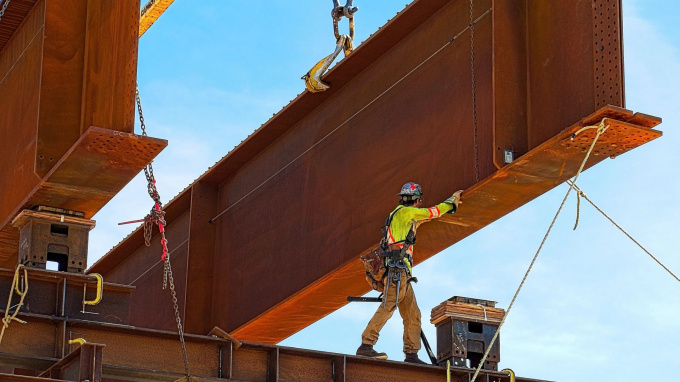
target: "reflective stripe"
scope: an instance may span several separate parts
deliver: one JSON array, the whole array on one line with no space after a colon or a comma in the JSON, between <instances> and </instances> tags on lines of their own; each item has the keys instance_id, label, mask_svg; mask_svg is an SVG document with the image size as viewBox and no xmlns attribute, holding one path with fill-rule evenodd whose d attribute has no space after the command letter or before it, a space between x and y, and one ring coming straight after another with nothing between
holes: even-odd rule
<instances>
[{"instance_id":1,"label":"reflective stripe","mask_svg":"<svg viewBox=\"0 0 680 382\"><path fill-rule=\"evenodd\" d=\"M439 217L441 212L437 206L432 207L428 208L429 215L428 219L436 218Z\"/></svg>"}]
</instances>

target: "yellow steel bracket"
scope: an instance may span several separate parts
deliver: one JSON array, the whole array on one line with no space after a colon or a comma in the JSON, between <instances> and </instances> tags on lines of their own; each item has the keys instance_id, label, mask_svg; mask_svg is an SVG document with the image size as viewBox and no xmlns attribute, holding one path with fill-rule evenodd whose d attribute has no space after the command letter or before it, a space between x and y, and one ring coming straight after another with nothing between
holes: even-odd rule
<instances>
[{"instance_id":1,"label":"yellow steel bracket","mask_svg":"<svg viewBox=\"0 0 680 382\"><path fill-rule=\"evenodd\" d=\"M68 344L72 345L74 344L78 344L82 345L87 342L86 341L86 340L82 338L75 338L77 339L70 340L69 339Z\"/></svg>"},{"instance_id":2,"label":"yellow steel bracket","mask_svg":"<svg viewBox=\"0 0 680 382\"><path fill-rule=\"evenodd\" d=\"M87 284L83 284L83 288L82 313L98 314L93 312L85 312L85 305L95 305L99 304L102 299L103 291L103 277L99 274L93 272L92 276L96 278L97 282L97 290L95 298L92 300L87 300L86 298Z\"/></svg>"},{"instance_id":3,"label":"yellow steel bracket","mask_svg":"<svg viewBox=\"0 0 680 382\"><path fill-rule=\"evenodd\" d=\"M321 92L327 90L330 86L320 79L340 53L342 50L347 57L353 50L354 30L354 20L353 15L359 9L352 6L352 1L349 0L346 6L341 6L334 0L335 6L332 11L333 24L334 28L334 34L336 38L336 47L334 52L322 59L309 70L302 78L305 82L306 88L313 93ZM349 18L349 35L340 34L338 28L338 22L343 16Z\"/></svg>"},{"instance_id":4,"label":"yellow steel bracket","mask_svg":"<svg viewBox=\"0 0 680 382\"><path fill-rule=\"evenodd\" d=\"M338 41L334 52L320 61L309 70L302 78L305 82L305 85L308 90L313 93L321 92L327 90L330 86L321 80L321 77L327 70L342 50L344 50L346 55L351 51L352 42L348 35L342 35Z\"/></svg>"},{"instance_id":5,"label":"yellow steel bracket","mask_svg":"<svg viewBox=\"0 0 680 382\"><path fill-rule=\"evenodd\" d=\"M514 371L508 368L501 370L501 372L508 373L510 378L510 382L515 382L515 375Z\"/></svg>"}]
</instances>

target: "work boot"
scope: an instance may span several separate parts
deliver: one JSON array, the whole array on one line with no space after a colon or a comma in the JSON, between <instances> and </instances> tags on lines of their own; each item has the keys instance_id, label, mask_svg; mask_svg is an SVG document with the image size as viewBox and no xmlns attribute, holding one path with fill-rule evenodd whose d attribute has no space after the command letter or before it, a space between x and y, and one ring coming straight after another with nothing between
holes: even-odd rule
<instances>
[{"instance_id":1,"label":"work boot","mask_svg":"<svg viewBox=\"0 0 680 382\"><path fill-rule=\"evenodd\" d=\"M372 345L367 344L363 344L356 350L356 355L374 358L383 359L387 359L387 354L382 352L378 352L374 350Z\"/></svg>"},{"instance_id":2,"label":"work boot","mask_svg":"<svg viewBox=\"0 0 680 382\"><path fill-rule=\"evenodd\" d=\"M405 353L405 358L404 362L408 363L412 363L417 364L427 365L427 363L419 359L417 353Z\"/></svg>"}]
</instances>

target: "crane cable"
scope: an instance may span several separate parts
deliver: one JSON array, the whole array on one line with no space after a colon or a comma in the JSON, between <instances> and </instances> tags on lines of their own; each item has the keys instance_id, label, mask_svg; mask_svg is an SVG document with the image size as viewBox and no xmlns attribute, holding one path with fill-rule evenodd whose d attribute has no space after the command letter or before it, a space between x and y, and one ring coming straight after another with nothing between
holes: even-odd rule
<instances>
[{"instance_id":1,"label":"crane cable","mask_svg":"<svg viewBox=\"0 0 680 382\"><path fill-rule=\"evenodd\" d=\"M604 123L606 118L603 118L599 125L593 126L587 126L577 131L572 137L573 138L580 133L588 129L597 129L594 139L571 183L544 237L515 293L510 303L506 312L498 326L490 343L486 346L486 350L476 369L471 382L475 382L478 375L488 356L490 351L498 336L501 328L508 316L517 298L545 243L556 221L577 181L587 162L599 138L610 126Z\"/></svg>"},{"instance_id":2,"label":"crane cable","mask_svg":"<svg viewBox=\"0 0 680 382\"><path fill-rule=\"evenodd\" d=\"M161 259L164 263L163 288L165 290L169 282L172 300L182 352L186 378L187 382L191 381L189 365L182 323L178 305L178 302L170 260L169 252L167 246L168 242L165 235L165 211L161 211L163 206L158 192L156 186L156 182L153 171L152 161L143 169L147 180L147 190L154 203L150 213L144 219L144 233L146 246L150 246L153 224L158 225L161 238L162 254ZM147 136L139 92L137 87L135 94L135 98L137 106L142 134L143 136Z\"/></svg>"}]
</instances>

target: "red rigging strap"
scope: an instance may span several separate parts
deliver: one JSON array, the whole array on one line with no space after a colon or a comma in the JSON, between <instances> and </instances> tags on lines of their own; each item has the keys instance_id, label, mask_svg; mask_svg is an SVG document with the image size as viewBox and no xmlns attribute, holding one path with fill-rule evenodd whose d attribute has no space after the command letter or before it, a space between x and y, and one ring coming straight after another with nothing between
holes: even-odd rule
<instances>
[{"instance_id":1,"label":"red rigging strap","mask_svg":"<svg viewBox=\"0 0 680 382\"><path fill-rule=\"evenodd\" d=\"M144 169L145 176L147 181L147 192L154 202L154 206L149 213L144 219L144 233L146 246L150 246L150 242L152 237L152 229L154 223L158 225L161 236L162 254L161 259L164 261L169 260L167 245L168 242L165 236L165 231L164 226L166 225L165 216L165 211L161 211L163 206L156 186L156 182L151 161ZM141 101L138 89L136 89L135 98L139 115L140 124L143 136L147 136ZM167 282L167 272L164 276L164 290Z\"/></svg>"},{"instance_id":2,"label":"red rigging strap","mask_svg":"<svg viewBox=\"0 0 680 382\"><path fill-rule=\"evenodd\" d=\"M167 246L168 242L165 235L165 213L162 209L163 206L156 186L156 182L151 162L144 169L145 176L147 180L147 190L154 203L154 205L150 212L144 219L144 228L145 244L149 247L152 238L153 226L154 223L158 225L161 238L162 254L161 259L164 263L163 284L163 289L166 289L169 281L170 290L181 347L187 382L191 380L183 327L179 310L178 302L170 260ZM143 136L147 136L139 92L137 87L135 94L135 98L138 110L141 129Z\"/></svg>"}]
</instances>

